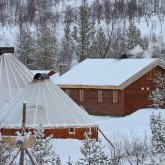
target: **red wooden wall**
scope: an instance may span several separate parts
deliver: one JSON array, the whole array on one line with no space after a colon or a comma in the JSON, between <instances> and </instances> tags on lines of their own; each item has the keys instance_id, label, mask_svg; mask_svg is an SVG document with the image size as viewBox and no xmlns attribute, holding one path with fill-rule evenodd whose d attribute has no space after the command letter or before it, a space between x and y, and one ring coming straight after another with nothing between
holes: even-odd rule
<instances>
[{"instance_id":1,"label":"red wooden wall","mask_svg":"<svg viewBox=\"0 0 165 165\"><path fill-rule=\"evenodd\" d=\"M77 104L83 106L86 111L90 114L95 115L102 115L119 116L123 116L128 115L132 113L141 108L148 108L151 103L148 99L149 92L150 93L155 89L155 85L153 81L154 80L147 80L146 76L147 74L144 75L123 90L118 90L118 101L117 103L113 103L112 98L113 100L113 90L111 89L102 89L103 96L102 101L100 104L98 101L98 91L99 89L77 88L63 88L64 92L68 89L70 90L69 95ZM81 89L85 90L84 91L84 97L83 101L79 101L79 93ZM155 73L160 72L165 73L164 69L158 66L152 70L156 71L155 72ZM144 90L141 89L144 88ZM148 88L149 90L146 89Z\"/></svg>"},{"instance_id":2,"label":"red wooden wall","mask_svg":"<svg viewBox=\"0 0 165 165\"><path fill-rule=\"evenodd\" d=\"M79 105L83 107L89 114L96 115L104 115L119 116L123 116L124 114L124 97L123 91L118 91L118 101L117 103L113 103L113 90L107 89L102 89L102 102L98 102L98 89L83 89L84 91L84 97L83 101L80 101L79 98L79 94L80 88L70 88L70 92L69 96ZM62 89L65 91L69 88L65 89Z\"/></svg>"},{"instance_id":3,"label":"red wooden wall","mask_svg":"<svg viewBox=\"0 0 165 165\"><path fill-rule=\"evenodd\" d=\"M75 128L75 134L69 134L69 128L57 128L47 129L46 127L44 131L45 137L52 135L53 135L53 138L61 138L63 139L70 138L82 140L85 139L84 133L87 132L89 132L89 128L85 128L86 127L82 128ZM2 130L1 128L1 134L4 135L9 135L14 136L16 132L17 131L21 132L21 129L7 129L3 128ZM91 127L91 131L92 133L91 138L96 138L94 139L98 140L98 128L96 127ZM30 129L30 130L34 135L34 129Z\"/></svg>"},{"instance_id":4,"label":"red wooden wall","mask_svg":"<svg viewBox=\"0 0 165 165\"><path fill-rule=\"evenodd\" d=\"M126 88L124 90L124 105L125 115L131 114L132 113L141 108L146 108L151 107L152 102L148 99L149 94L154 90L155 90L155 82L154 84L153 80L148 80L147 78L147 74L146 74L133 83ZM158 66L153 69L153 70L155 74L159 72L165 73L165 69L164 71L161 67Z\"/></svg>"}]
</instances>

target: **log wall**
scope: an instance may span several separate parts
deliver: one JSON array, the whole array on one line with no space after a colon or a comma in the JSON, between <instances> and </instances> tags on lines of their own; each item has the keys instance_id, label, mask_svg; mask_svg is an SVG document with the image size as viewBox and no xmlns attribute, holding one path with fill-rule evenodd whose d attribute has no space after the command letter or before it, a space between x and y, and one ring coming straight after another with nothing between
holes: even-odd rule
<instances>
[{"instance_id":1,"label":"log wall","mask_svg":"<svg viewBox=\"0 0 165 165\"><path fill-rule=\"evenodd\" d=\"M141 108L147 108L152 103L148 99L149 94L155 89L155 85L153 81L154 80L148 80L147 78L147 74L144 75L123 90L118 90L118 101L117 103L113 103L113 89L102 89L102 94L103 94L102 98L102 102L98 102L98 90L100 90L100 87L99 89L81 88L62 88L64 91L69 90L69 95L76 103L84 108L89 114L96 115L100 115L119 116L123 116L128 115L132 113ZM160 72L165 73L164 69L158 66L153 69L155 73ZM80 90L84 90L84 97L83 101L80 100Z\"/></svg>"},{"instance_id":2,"label":"log wall","mask_svg":"<svg viewBox=\"0 0 165 165\"><path fill-rule=\"evenodd\" d=\"M85 139L84 133L87 132L89 132L90 128L75 128L75 132L74 134L70 134L69 132L69 128L50 128L52 129L45 128L44 132L45 136L46 137L52 135L53 135L53 138L59 138L63 139L70 138L82 140ZM16 131L17 131L21 132L21 128L19 129L8 129L4 128L0 130L2 135L14 136L16 135ZM97 141L98 139L98 128L96 127L91 127L91 131L92 133L91 137L96 139ZM34 129L29 129L32 133L33 135L34 133Z\"/></svg>"},{"instance_id":3,"label":"log wall","mask_svg":"<svg viewBox=\"0 0 165 165\"><path fill-rule=\"evenodd\" d=\"M141 77L133 83L126 88L124 90L124 105L125 115L128 115L134 112L139 109L143 108L147 108L151 107L152 103L148 98L150 93L154 90L155 90L155 84L152 79L147 79L147 74L145 74L145 75ZM164 71L161 67L158 66L151 70L156 74L159 72L164 73L165 73L165 69Z\"/></svg>"},{"instance_id":4,"label":"log wall","mask_svg":"<svg viewBox=\"0 0 165 165\"><path fill-rule=\"evenodd\" d=\"M98 99L98 90L101 90L99 89L90 89L72 88L65 88L64 91L69 90L70 90L69 95L76 103L84 108L89 114L96 115L102 115L119 116L123 116L124 114L124 98L123 91L119 91L118 89L118 99L117 103L114 103L113 100L113 90L111 89L102 89L102 102L99 102ZM80 101L79 96L79 94L80 90L84 90L84 94L83 101Z\"/></svg>"}]
</instances>

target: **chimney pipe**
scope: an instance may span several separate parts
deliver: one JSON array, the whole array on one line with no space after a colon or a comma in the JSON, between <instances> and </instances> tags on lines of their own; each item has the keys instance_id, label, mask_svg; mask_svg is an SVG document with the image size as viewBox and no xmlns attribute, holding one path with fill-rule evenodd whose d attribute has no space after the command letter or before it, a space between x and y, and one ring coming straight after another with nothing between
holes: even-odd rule
<instances>
[{"instance_id":1,"label":"chimney pipe","mask_svg":"<svg viewBox=\"0 0 165 165\"><path fill-rule=\"evenodd\" d=\"M4 53L14 53L14 47L0 47L0 55L2 55Z\"/></svg>"},{"instance_id":2,"label":"chimney pipe","mask_svg":"<svg viewBox=\"0 0 165 165\"><path fill-rule=\"evenodd\" d=\"M60 76L64 74L67 70L67 64L59 64L59 70Z\"/></svg>"},{"instance_id":3,"label":"chimney pipe","mask_svg":"<svg viewBox=\"0 0 165 165\"><path fill-rule=\"evenodd\" d=\"M49 77L55 74L55 71L53 70L51 70L48 74Z\"/></svg>"},{"instance_id":4,"label":"chimney pipe","mask_svg":"<svg viewBox=\"0 0 165 165\"><path fill-rule=\"evenodd\" d=\"M128 57L129 56L125 53L121 55L120 59L127 59Z\"/></svg>"}]
</instances>

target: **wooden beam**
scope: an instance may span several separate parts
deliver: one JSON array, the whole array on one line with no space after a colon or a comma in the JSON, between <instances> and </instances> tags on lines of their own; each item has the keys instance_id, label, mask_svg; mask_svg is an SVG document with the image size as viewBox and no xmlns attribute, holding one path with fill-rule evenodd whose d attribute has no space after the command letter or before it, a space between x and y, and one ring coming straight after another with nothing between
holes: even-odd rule
<instances>
[{"instance_id":1,"label":"wooden beam","mask_svg":"<svg viewBox=\"0 0 165 165\"><path fill-rule=\"evenodd\" d=\"M38 164L35 158L33 158L31 153L29 153L31 152L27 150L29 149L25 149L25 151L29 157L33 165L37 165Z\"/></svg>"},{"instance_id":2,"label":"wooden beam","mask_svg":"<svg viewBox=\"0 0 165 165\"><path fill-rule=\"evenodd\" d=\"M97 85L74 85L60 84L56 84L61 88L75 88L90 89L113 89L117 90L120 88L117 86L111 86Z\"/></svg>"},{"instance_id":3,"label":"wooden beam","mask_svg":"<svg viewBox=\"0 0 165 165\"><path fill-rule=\"evenodd\" d=\"M10 148L18 148L16 145L16 138L19 136L2 136L2 140L6 143L8 143ZM23 146L21 147L24 148L31 148L33 146L34 140L34 138L31 134L28 139L25 137Z\"/></svg>"},{"instance_id":4,"label":"wooden beam","mask_svg":"<svg viewBox=\"0 0 165 165\"><path fill-rule=\"evenodd\" d=\"M24 101L23 106L23 112L22 125L22 134L24 137L25 130L26 116L26 103Z\"/></svg>"},{"instance_id":5,"label":"wooden beam","mask_svg":"<svg viewBox=\"0 0 165 165\"><path fill-rule=\"evenodd\" d=\"M24 101L23 106L23 111L22 124L22 136L26 135L25 134L25 130L26 116L26 104ZM20 151L20 165L24 165L24 157L25 153L24 152L24 148L21 148Z\"/></svg>"},{"instance_id":6,"label":"wooden beam","mask_svg":"<svg viewBox=\"0 0 165 165\"><path fill-rule=\"evenodd\" d=\"M99 131L103 136L108 143L114 148L114 146L106 136L100 129L98 129Z\"/></svg>"},{"instance_id":7,"label":"wooden beam","mask_svg":"<svg viewBox=\"0 0 165 165\"><path fill-rule=\"evenodd\" d=\"M22 148L20 148L20 165L24 165L24 149Z\"/></svg>"}]
</instances>

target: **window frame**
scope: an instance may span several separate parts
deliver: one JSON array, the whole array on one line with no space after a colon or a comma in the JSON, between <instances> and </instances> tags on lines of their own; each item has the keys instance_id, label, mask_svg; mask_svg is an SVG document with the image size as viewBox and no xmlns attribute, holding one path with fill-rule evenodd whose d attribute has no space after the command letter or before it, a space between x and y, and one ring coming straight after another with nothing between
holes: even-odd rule
<instances>
[{"instance_id":1,"label":"window frame","mask_svg":"<svg viewBox=\"0 0 165 165\"><path fill-rule=\"evenodd\" d=\"M72 128L69 128L69 134L75 134L76 133L76 129L74 127L70 127Z\"/></svg>"},{"instance_id":2,"label":"window frame","mask_svg":"<svg viewBox=\"0 0 165 165\"><path fill-rule=\"evenodd\" d=\"M69 96L70 96L70 89L65 89L65 93Z\"/></svg>"},{"instance_id":3,"label":"window frame","mask_svg":"<svg viewBox=\"0 0 165 165\"><path fill-rule=\"evenodd\" d=\"M146 75L146 79L149 80L154 80L155 76L155 70L150 70Z\"/></svg>"},{"instance_id":4,"label":"window frame","mask_svg":"<svg viewBox=\"0 0 165 165\"><path fill-rule=\"evenodd\" d=\"M118 103L118 91L117 90L113 90L112 95L112 102L114 103Z\"/></svg>"},{"instance_id":5,"label":"window frame","mask_svg":"<svg viewBox=\"0 0 165 165\"><path fill-rule=\"evenodd\" d=\"M100 88L100 90L98 90L98 98L97 99L98 103L102 103L103 101L103 92Z\"/></svg>"},{"instance_id":6,"label":"window frame","mask_svg":"<svg viewBox=\"0 0 165 165\"><path fill-rule=\"evenodd\" d=\"M84 89L80 89L79 92L79 100L80 102L84 102Z\"/></svg>"}]
</instances>

